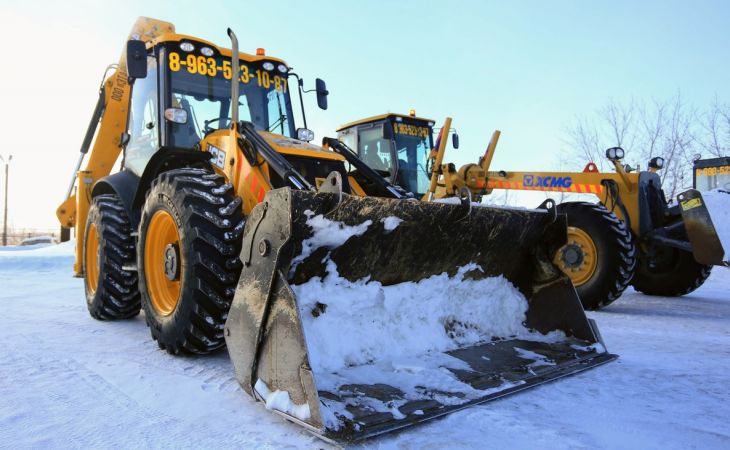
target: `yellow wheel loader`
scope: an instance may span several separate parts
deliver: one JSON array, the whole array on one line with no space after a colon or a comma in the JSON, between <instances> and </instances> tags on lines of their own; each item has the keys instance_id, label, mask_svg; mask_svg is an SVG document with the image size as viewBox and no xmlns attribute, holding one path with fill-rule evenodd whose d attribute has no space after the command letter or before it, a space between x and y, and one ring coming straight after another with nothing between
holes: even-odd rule
<instances>
[{"instance_id":1,"label":"yellow wheel loader","mask_svg":"<svg viewBox=\"0 0 730 450\"><path fill-rule=\"evenodd\" d=\"M725 265L729 257L718 236L723 230L714 228L706 207L689 212L678 205L667 205L657 172L663 164L662 158L651 159L648 171L629 173L620 162L624 150L620 148L608 149L607 156L614 163L615 173L600 173L594 163L589 163L581 173L489 171L500 133L495 131L483 157L476 163L464 165L457 170L454 164L443 162L451 121L448 117L434 145L433 138L434 120L418 117L411 111L410 115L386 114L348 123L337 130L339 138L356 150L359 156L391 181L424 201L446 198L468 198L479 201L495 189L533 190L590 194L598 197L599 203L567 202L557 205L557 210L568 215L568 241L552 255L554 263L570 277L586 309L597 309L611 303L630 285L649 295L677 296L687 294L701 285L709 275L712 265ZM454 134L454 147L458 147L458 135ZM679 196L681 202L689 193Z\"/></svg>"},{"instance_id":2,"label":"yellow wheel loader","mask_svg":"<svg viewBox=\"0 0 730 450\"><path fill-rule=\"evenodd\" d=\"M208 353L226 345L242 389L271 409L329 441L351 441L401 428L605 363L617 357L606 351L594 323L587 319L569 279L551 263L551 255L566 242L566 219L553 208L520 210L415 202L362 161L338 139L324 139L327 149L310 144L312 131L295 128L289 80L302 97L303 83L285 62L257 49L256 54L239 53L235 34L229 30L233 49L226 49L196 37L178 34L171 23L141 17L131 32L120 62L103 82L81 152L68 198L56 211L62 226L76 230L75 275L83 277L89 313L98 320L128 319L143 311L154 340L169 353ZM327 91L324 81L316 80L317 104L326 109Z\"/></svg>"}]
</instances>

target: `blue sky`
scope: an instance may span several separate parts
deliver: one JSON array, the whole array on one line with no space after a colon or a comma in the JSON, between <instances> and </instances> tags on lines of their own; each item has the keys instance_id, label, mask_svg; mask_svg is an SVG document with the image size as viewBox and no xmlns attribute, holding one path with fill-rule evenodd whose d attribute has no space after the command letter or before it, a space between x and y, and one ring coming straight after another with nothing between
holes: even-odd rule
<instances>
[{"instance_id":1,"label":"blue sky","mask_svg":"<svg viewBox=\"0 0 730 450\"><path fill-rule=\"evenodd\" d=\"M730 1L578 2L436 2L414 1L384 2L141 2L37 2L11 3L0 1L0 30L6 50L23 70L5 74L0 92L5 104L2 113L4 135L12 135L0 154L14 153L10 203L13 226L55 227L53 211L63 197L96 96L96 88L106 65L117 60L126 36L137 16L144 15L174 22L179 33L196 35L227 46L226 26L236 29L243 52L264 46L269 54L284 59L306 79L325 78L331 93L329 111L317 111L313 97L306 100L310 127L318 137L333 135L338 124L387 111L407 112L410 107L440 123L449 114L461 136L461 148L446 155L448 159L460 164L477 160L495 127L503 131L493 168L546 170L557 168L559 155L567 150L564 131L578 116L591 114L609 100L668 98L681 91L684 100L701 107L715 98L730 101ZM29 206L26 201L32 178L40 173L44 180L42 205ZM39 103L49 119L43 134L29 117L37 115ZM8 51L15 41L19 49Z\"/></svg>"}]
</instances>

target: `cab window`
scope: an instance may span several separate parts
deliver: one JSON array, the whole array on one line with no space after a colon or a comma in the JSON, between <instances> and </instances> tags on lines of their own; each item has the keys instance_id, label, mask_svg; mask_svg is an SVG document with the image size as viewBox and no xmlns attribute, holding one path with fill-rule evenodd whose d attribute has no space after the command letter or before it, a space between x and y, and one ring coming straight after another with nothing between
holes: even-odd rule
<instances>
[{"instance_id":1,"label":"cab window","mask_svg":"<svg viewBox=\"0 0 730 450\"><path fill-rule=\"evenodd\" d=\"M159 127L158 104L157 75L157 63L154 57L148 56L148 72L145 78L135 80L133 85L129 121L129 140L125 149L125 167L140 176L149 160L159 147Z\"/></svg>"},{"instance_id":2,"label":"cab window","mask_svg":"<svg viewBox=\"0 0 730 450\"><path fill-rule=\"evenodd\" d=\"M382 125L372 127L365 127L358 129L358 153L361 159L369 166L373 169L387 172L390 176L393 172L393 164L391 154L391 140L383 138L383 132Z\"/></svg>"}]
</instances>

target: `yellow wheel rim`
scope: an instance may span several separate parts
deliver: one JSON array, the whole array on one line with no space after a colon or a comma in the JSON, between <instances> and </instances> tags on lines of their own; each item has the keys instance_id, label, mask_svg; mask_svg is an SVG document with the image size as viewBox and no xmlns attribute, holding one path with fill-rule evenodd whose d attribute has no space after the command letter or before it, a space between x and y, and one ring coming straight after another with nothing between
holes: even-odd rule
<instances>
[{"instance_id":1,"label":"yellow wheel rim","mask_svg":"<svg viewBox=\"0 0 730 450\"><path fill-rule=\"evenodd\" d=\"M175 310L179 300L181 288L180 276L182 272L182 257L179 250L180 239L177 227L173 218L167 211L158 210L152 217L149 223L145 239L144 260L144 274L149 298L153 307L159 314L167 316Z\"/></svg>"},{"instance_id":2,"label":"yellow wheel rim","mask_svg":"<svg viewBox=\"0 0 730 450\"><path fill-rule=\"evenodd\" d=\"M587 282L595 273L597 266L597 254L596 247L591 237L584 230L574 227L568 227L567 240L568 242L556 252L553 262L568 276L576 287L580 286Z\"/></svg>"},{"instance_id":3,"label":"yellow wheel rim","mask_svg":"<svg viewBox=\"0 0 730 450\"><path fill-rule=\"evenodd\" d=\"M93 295L96 291L98 287L99 269L99 244L97 228L95 224L91 223L87 231L86 240L85 263L85 272L88 292Z\"/></svg>"}]
</instances>

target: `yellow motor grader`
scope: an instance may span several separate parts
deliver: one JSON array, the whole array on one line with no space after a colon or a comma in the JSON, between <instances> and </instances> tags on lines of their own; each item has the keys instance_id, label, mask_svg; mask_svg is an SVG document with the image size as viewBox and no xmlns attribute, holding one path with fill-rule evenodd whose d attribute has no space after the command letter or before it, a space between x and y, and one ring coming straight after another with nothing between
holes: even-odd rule
<instances>
[{"instance_id":1,"label":"yellow motor grader","mask_svg":"<svg viewBox=\"0 0 730 450\"><path fill-rule=\"evenodd\" d=\"M409 115L385 114L348 123L337 130L339 139L355 149L359 156L395 184L425 201L447 198L468 198L478 202L495 189L508 189L590 194L598 197L599 203L567 202L557 205L557 210L568 215L568 242L553 253L553 261L572 279L585 309L597 309L614 302L629 285L648 295L680 296L693 291L706 280L713 265L725 265L730 255L730 249L724 250L707 209L700 199L701 207L690 211L680 206L689 193L680 195L680 204L668 205L657 172L663 165L662 158L652 158L646 171L629 173L621 162L624 151L618 147L607 149L607 157L614 165L615 173L600 173L595 163L589 163L582 172L541 172L489 171L500 135L500 131L495 131L484 154L477 162L459 167L443 161L452 120L447 118L434 144L434 120L418 117L411 111ZM454 134L454 147L458 147L458 135ZM693 193L691 199L701 194Z\"/></svg>"},{"instance_id":2,"label":"yellow motor grader","mask_svg":"<svg viewBox=\"0 0 730 450\"><path fill-rule=\"evenodd\" d=\"M88 311L97 320L131 319L142 309L153 338L166 352L204 354L226 346L243 390L278 413L330 441L350 441L394 430L605 363L617 357L605 351L595 324L586 317L570 280L551 263L550 255L566 243L566 219L553 208L518 210L415 202L336 139L324 139L327 149L309 144L313 132L295 126L291 97L292 84L302 98L303 82L283 60L268 56L262 48L251 54L238 52L238 41L230 28L231 50L189 35L177 34L172 23L140 17L132 29L120 60L103 81L67 198L56 212L63 227L76 230L75 276L83 277ZM326 83L316 80L318 106L327 109Z\"/></svg>"}]
</instances>

